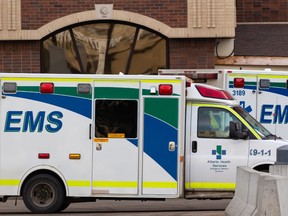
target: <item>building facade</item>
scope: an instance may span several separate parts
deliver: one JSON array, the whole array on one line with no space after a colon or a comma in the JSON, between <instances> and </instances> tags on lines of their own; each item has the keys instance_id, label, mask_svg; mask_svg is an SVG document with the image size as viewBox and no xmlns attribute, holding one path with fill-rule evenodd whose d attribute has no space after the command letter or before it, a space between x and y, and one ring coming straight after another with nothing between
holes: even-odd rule
<instances>
[{"instance_id":1,"label":"building facade","mask_svg":"<svg viewBox=\"0 0 288 216\"><path fill-rule=\"evenodd\" d=\"M234 52L233 56L226 58L216 58L215 65L220 68L225 67L225 68L260 69L268 68L276 70L288 71L288 0L237 0L236 3L237 15L236 13L237 21L237 26L235 30Z\"/></svg>"},{"instance_id":2,"label":"building facade","mask_svg":"<svg viewBox=\"0 0 288 216\"><path fill-rule=\"evenodd\" d=\"M221 68L238 67L277 67L284 68L288 58L287 49L283 48L288 44L287 27L288 0L162 0L84 0L80 1L68 0L0 0L0 71L7 72L60 73L86 73L113 74L121 72L127 74L156 74L159 68L197 68L201 69L223 67Z\"/></svg>"},{"instance_id":3,"label":"building facade","mask_svg":"<svg viewBox=\"0 0 288 216\"><path fill-rule=\"evenodd\" d=\"M141 1L131 0L84 0L80 1L68 0L0 0L0 70L7 72L80 73L126 73L155 74L159 68L214 68L214 51L217 39L224 40L234 38L235 34L235 0L145 0Z\"/></svg>"}]
</instances>

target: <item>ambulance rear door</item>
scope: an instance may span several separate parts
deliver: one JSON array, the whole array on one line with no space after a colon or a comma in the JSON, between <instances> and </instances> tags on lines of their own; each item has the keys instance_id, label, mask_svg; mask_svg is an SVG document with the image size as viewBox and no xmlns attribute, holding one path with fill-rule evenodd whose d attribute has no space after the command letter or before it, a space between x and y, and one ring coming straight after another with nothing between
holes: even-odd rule
<instances>
[{"instance_id":1,"label":"ambulance rear door","mask_svg":"<svg viewBox=\"0 0 288 216\"><path fill-rule=\"evenodd\" d=\"M256 118L258 114L258 109L257 111L258 103L257 105L259 93L258 95L257 93L258 89L257 85L258 81L258 79L257 75L253 74L248 75L248 74L234 72L228 71L226 74L226 80L227 78L226 86L226 90L228 90L239 102L242 107L251 115Z\"/></svg>"},{"instance_id":2,"label":"ambulance rear door","mask_svg":"<svg viewBox=\"0 0 288 216\"><path fill-rule=\"evenodd\" d=\"M139 81L135 80L111 79L100 80L94 81L94 96L93 149L93 183L92 194L102 196L129 195L138 195L138 190L139 144L138 132L139 128L138 118L139 100Z\"/></svg>"},{"instance_id":3,"label":"ambulance rear door","mask_svg":"<svg viewBox=\"0 0 288 216\"><path fill-rule=\"evenodd\" d=\"M141 118L143 118L143 166L142 189L142 194L147 195L170 197L179 197L179 188L180 190L183 176L180 175L180 155L183 154L184 149L184 127L185 105L184 90L185 82L182 80L164 80L143 80L141 84L142 90L142 95L141 99L143 106L141 109Z\"/></svg>"},{"instance_id":4,"label":"ambulance rear door","mask_svg":"<svg viewBox=\"0 0 288 216\"><path fill-rule=\"evenodd\" d=\"M257 120L272 133L283 138L284 139L288 139L287 129L288 117L288 107L287 103L288 95L288 90L287 86L288 80L288 74L284 75L272 75L258 74L258 83L257 114Z\"/></svg>"}]
</instances>

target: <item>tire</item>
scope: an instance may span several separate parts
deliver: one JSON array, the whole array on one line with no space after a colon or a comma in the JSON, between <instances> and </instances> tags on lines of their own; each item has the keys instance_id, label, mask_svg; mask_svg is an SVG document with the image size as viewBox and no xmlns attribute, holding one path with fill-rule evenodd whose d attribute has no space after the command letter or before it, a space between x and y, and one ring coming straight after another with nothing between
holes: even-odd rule
<instances>
[{"instance_id":1,"label":"tire","mask_svg":"<svg viewBox=\"0 0 288 216\"><path fill-rule=\"evenodd\" d=\"M56 178L50 175L46 174L40 174L30 178L25 184L23 190L22 197L23 195L23 200L26 206L31 212L36 213L54 213L60 211L60 210L64 203L65 197L63 186L61 184Z\"/></svg>"},{"instance_id":2,"label":"tire","mask_svg":"<svg viewBox=\"0 0 288 216\"><path fill-rule=\"evenodd\" d=\"M65 199L62 205L59 209L59 212L63 211L67 208L68 208L71 203L68 199Z\"/></svg>"}]
</instances>

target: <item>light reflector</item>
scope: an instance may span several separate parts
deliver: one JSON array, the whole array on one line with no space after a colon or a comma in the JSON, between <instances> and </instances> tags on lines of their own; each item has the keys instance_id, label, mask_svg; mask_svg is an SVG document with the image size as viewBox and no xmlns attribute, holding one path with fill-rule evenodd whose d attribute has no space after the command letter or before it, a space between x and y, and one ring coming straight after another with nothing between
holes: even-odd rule
<instances>
[{"instance_id":1,"label":"light reflector","mask_svg":"<svg viewBox=\"0 0 288 216\"><path fill-rule=\"evenodd\" d=\"M48 153L39 153L38 156L39 159L49 159L50 158L50 154Z\"/></svg>"}]
</instances>

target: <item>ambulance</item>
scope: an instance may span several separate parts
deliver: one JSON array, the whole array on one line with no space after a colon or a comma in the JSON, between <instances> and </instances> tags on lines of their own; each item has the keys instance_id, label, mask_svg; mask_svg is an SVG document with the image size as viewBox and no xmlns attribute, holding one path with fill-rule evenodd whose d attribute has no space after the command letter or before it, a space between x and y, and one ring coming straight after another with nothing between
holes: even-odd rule
<instances>
[{"instance_id":1,"label":"ambulance","mask_svg":"<svg viewBox=\"0 0 288 216\"><path fill-rule=\"evenodd\" d=\"M242 107L251 115L272 133L288 141L288 135L287 131L288 127L288 71L271 71L270 69L260 70L244 70L224 69L226 70L218 69L179 69L168 70L160 70L159 74L165 75L170 74L185 75L195 81L193 82L203 82L209 85L212 85L229 91L239 102Z\"/></svg>"},{"instance_id":2,"label":"ambulance","mask_svg":"<svg viewBox=\"0 0 288 216\"><path fill-rule=\"evenodd\" d=\"M248 166L258 170L267 171L268 166L275 163L277 148L288 143L273 135L243 109L231 94L219 88L199 83L192 83L184 76L122 75L99 75L27 74L0 73L1 96L0 105L0 200L4 202L10 198L21 197L29 210L34 213L48 213L59 212L68 207L70 203L93 201L101 199L112 199L163 200L171 198L227 198L232 196L235 189L236 166Z\"/></svg>"}]
</instances>

